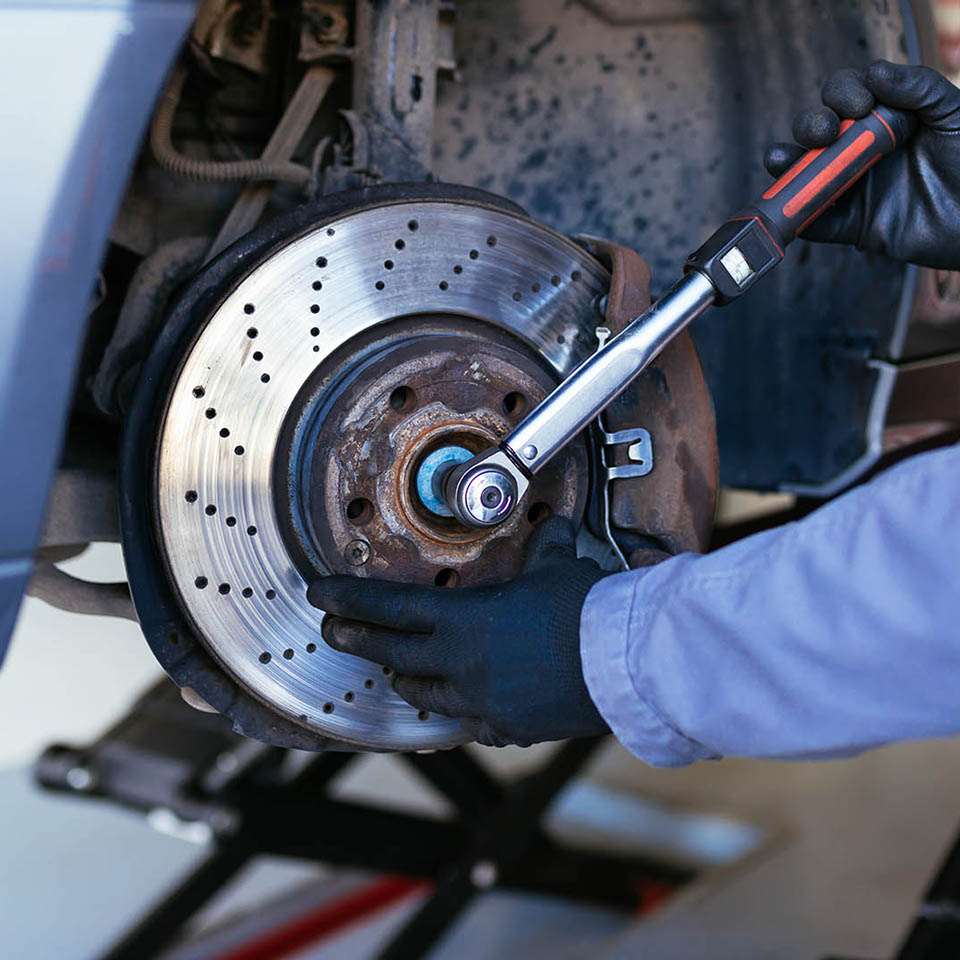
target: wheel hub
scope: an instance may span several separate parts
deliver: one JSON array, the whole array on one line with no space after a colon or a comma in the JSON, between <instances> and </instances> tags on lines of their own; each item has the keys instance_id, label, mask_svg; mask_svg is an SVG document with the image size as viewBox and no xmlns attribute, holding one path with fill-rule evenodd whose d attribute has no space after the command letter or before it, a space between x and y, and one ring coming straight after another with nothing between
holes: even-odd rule
<instances>
[{"instance_id":1,"label":"wheel hub","mask_svg":"<svg viewBox=\"0 0 960 960\"><path fill-rule=\"evenodd\" d=\"M320 365L291 408L282 442L289 443L289 457L280 460L283 482L275 485L287 502L277 506L287 516L288 546L306 580L328 571L443 586L473 586L506 580L521 570L524 544L535 521L552 512L576 519L582 514L588 483L587 457L582 442L574 444L537 478L527 498L528 509L494 530L472 529L455 520L443 500L441 482L447 470L493 444L512 428L525 411L542 399L556 382L530 349L503 332L460 316L405 320L388 326L345 365Z\"/></svg>"}]
</instances>

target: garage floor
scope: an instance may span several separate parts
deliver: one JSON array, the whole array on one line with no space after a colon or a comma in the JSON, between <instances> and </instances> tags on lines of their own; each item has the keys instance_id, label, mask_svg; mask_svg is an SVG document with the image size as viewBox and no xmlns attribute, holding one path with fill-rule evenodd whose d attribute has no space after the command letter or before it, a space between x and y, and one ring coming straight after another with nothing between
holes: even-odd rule
<instances>
[{"instance_id":1,"label":"garage floor","mask_svg":"<svg viewBox=\"0 0 960 960\"><path fill-rule=\"evenodd\" d=\"M655 771L627 762L617 750L608 754L597 775L604 780L680 803L709 804L712 808L757 818L784 828L782 844L746 867L727 876L715 876L689 890L653 920L633 928L609 949L610 957L701 958L814 958L829 955L857 958L889 957L905 930L916 903L960 821L960 742L952 740L888 747L853 760L798 764L737 760L701 764L678 772Z\"/></svg>"},{"instance_id":2,"label":"garage floor","mask_svg":"<svg viewBox=\"0 0 960 960\"><path fill-rule=\"evenodd\" d=\"M737 867L712 870L650 919L634 923L613 912L570 906L543 898L495 893L482 898L431 956L464 960L489 956L709 958L878 958L888 956L904 930L916 900L960 818L960 740L893 747L850 761L798 764L729 760L676 771L651 771L612 743L588 772L590 782L658 799L678 808L724 813L766 827L769 840ZM138 817L80 800L36 794L22 771L0 774L0 820L8 826L0 835L0 911L8 955L24 960L55 956L69 960L94 956L203 852L197 846L154 832ZM209 910L205 926L256 915L253 905L303 896L305 890L334 897L356 877L271 860L260 864ZM344 960L368 956L419 903L416 892L367 920L295 955L306 960ZM376 758L365 782L406 798L408 804L430 807L431 799L414 797L410 782L399 783L386 758ZM532 762L540 751L507 750L493 755L496 765L517 768ZM171 953L177 958L220 956L213 939Z\"/></svg>"}]
</instances>

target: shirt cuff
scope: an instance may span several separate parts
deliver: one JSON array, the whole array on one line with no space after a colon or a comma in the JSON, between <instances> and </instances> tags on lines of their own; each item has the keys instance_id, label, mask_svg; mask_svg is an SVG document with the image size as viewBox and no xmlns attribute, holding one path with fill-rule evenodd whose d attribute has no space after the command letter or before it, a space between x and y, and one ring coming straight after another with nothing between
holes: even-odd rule
<instances>
[{"instance_id":1,"label":"shirt cuff","mask_svg":"<svg viewBox=\"0 0 960 960\"><path fill-rule=\"evenodd\" d=\"M696 760L716 757L709 750L672 727L646 698L642 682L636 682L629 665L643 656L644 632L650 626L643 622L644 611L653 605L643 598L643 581L656 567L609 576L598 581L589 592L581 612L580 633L580 649L583 672L589 694L613 733L624 746L642 760L653 766L674 767L684 766Z\"/></svg>"}]
</instances>

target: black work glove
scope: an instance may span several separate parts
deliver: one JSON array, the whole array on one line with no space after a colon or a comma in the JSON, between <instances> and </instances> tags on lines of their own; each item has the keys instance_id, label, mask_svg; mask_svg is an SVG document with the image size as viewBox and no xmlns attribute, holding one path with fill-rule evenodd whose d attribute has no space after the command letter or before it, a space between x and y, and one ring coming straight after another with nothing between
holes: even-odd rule
<instances>
[{"instance_id":1,"label":"black work glove","mask_svg":"<svg viewBox=\"0 0 960 960\"><path fill-rule=\"evenodd\" d=\"M822 90L823 107L805 110L794 119L793 134L799 144L776 143L767 150L763 163L774 176L780 176L807 149L827 146L839 135L840 118L862 118L878 103L916 113L921 125L910 141L870 169L864 178L801 234L804 239L854 244L860 249L933 268L960 269L960 90L941 75L928 67L896 64L879 60L864 71L846 69L835 72L825 81Z\"/></svg>"},{"instance_id":2,"label":"black work glove","mask_svg":"<svg viewBox=\"0 0 960 960\"><path fill-rule=\"evenodd\" d=\"M568 520L550 516L534 531L524 572L512 582L494 586L461 589L435 588L344 576L323 577L308 587L310 603L330 614L323 622L323 637L332 648L368 659L395 670L394 687L400 696L417 709L465 719L464 728L482 744L498 746L603 734L609 730L590 698L582 673L579 632L581 608L591 587L606 574L592 560L576 558L574 528Z\"/></svg>"}]
</instances>

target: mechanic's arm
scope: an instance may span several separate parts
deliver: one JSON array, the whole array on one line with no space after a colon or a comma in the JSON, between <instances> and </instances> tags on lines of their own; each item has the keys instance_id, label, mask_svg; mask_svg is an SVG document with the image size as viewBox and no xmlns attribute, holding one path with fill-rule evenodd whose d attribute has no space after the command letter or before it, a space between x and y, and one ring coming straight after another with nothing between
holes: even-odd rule
<instances>
[{"instance_id":1,"label":"mechanic's arm","mask_svg":"<svg viewBox=\"0 0 960 960\"><path fill-rule=\"evenodd\" d=\"M589 593L581 619L581 652L588 689L600 711L622 743L648 763L671 766L722 755L799 758L841 756L895 740L960 734L960 446L914 457L796 523L751 537L707 556L682 555L651 568L604 578Z\"/></svg>"}]
</instances>

